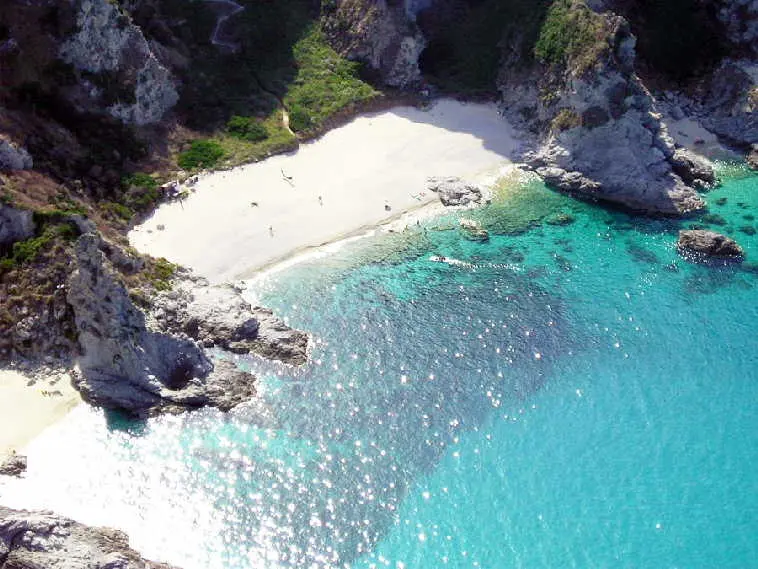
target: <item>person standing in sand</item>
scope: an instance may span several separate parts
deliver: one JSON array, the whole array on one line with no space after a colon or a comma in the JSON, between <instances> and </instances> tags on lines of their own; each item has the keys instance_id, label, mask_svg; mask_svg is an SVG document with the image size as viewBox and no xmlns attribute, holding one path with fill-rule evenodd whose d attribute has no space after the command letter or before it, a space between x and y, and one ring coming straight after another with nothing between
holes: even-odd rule
<instances>
[{"instance_id":1,"label":"person standing in sand","mask_svg":"<svg viewBox=\"0 0 758 569\"><path fill-rule=\"evenodd\" d=\"M273 227L273 226L269 226L269 233L272 238L274 234Z\"/></svg>"}]
</instances>

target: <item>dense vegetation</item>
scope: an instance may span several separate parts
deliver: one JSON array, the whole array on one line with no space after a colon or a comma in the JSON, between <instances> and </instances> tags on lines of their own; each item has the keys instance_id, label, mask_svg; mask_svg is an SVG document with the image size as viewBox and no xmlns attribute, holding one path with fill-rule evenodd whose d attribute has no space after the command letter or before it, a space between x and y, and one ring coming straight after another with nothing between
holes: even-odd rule
<instances>
[{"instance_id":1,"label":"dense vegetation","mask_svg":"<svg viewBox=\"0 0 758 569\"><path fill-rule=\"evenodd\" d=\"M630 22L638 40L638 53L642 62L651 69L676 80L687 79L711 67L726 54L726 49L718 20L711 10L716 9L698 0L638 0L634 2L624 2L620 4L621 12Z\"/></svg>"},{"instance_id":2,"label":"dense vegetation","mask_svg":"<svg viewBox=\"0 0 758 569\"><path fill-rule=\"evenodd\" d=\"M539 37L534 47L534 54L539 61L556 65L566 64L572 59L580 69L586 69L594 63L602 50L607 46L603 24L603 19L583 4L574 0L555 0L549 10L541 28Z\"/></svg>"},{"instance_id":3,"label":"dense vegetation","mask_svg":"<svg viewBox=\"0 0 758 569\"><path fill-rule=\"evenodd\" d=\"M419 23L428 40L428 46L421 58L422 71L435 83L448 90L473 93L494 93L498 70L504 58L515 63L526 66L533 61L533 50L552 0L485 0L477 1L459 2L456 8L440 15L435 9L424 10L419 16Z\"/></svg>"}]
</instances>

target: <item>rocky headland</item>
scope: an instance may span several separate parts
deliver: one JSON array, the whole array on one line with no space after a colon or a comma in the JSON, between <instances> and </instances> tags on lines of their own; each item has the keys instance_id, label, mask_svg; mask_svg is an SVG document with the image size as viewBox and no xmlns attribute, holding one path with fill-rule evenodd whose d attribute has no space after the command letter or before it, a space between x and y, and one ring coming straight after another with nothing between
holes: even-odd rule
<instances>
[{"instance_id":1,"label":"rocky headland","mask_svg":"<svg viewBox=\"0 0 758 569\"><path fill-rule=\"evenodd\" d=\"M0 362L19 360L80 367L73 383L89 403L142 416L210 405L226 410L255 396L255 378L214 352L252 353L300 366L307 358L308 335L285 326L269 309L250 306L233 286L214 286L169 262L140 255L127 246L126 231L168 197L161 185L200 171L256 160L290 149L344 117L400 90L422 99L442 93L497 101L504 116L521 131L528 147L519 158L555 189L654 215L682 216L707 208L703 191L717 182L708 157L698 152L698 140L685 146L671 135L670 122L689 119L758 165L758 3L754 0L676 0L666 4L619 0L367 0L241 2L219 31L219 14L213 4L155 0L5 0L0 13ZM63 517L0 509L0 567L147 567L119 532L89 529ZM738 244L718 234L683 232L679 250L732 259L742 258ZM459 205L481 201L481 191L456 180L430 181L443 200ZM486 238L475 225L462 228L474 239Z\"/></svg>"},{"instance_id":2,"label":"rocky headland","mask_svg":"<svg viewBox=\"0 0 758 569\"><path fill-rule=\"evenodd\" d=\"M37 568L56 569L172 569L169 565L146 560L129 546L129 539L124 533L113 529L88 527L73 520L47 512L34 512L12 509L0 506L0 567L7 569Z\"/></svg>"}]
</instances>

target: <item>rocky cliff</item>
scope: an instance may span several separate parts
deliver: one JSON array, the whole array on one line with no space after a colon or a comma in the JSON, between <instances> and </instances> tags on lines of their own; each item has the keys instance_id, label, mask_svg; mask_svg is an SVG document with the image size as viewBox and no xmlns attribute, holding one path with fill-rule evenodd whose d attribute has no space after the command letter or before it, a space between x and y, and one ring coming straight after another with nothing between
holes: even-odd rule
<instances>
[{"instance_id":1,"label":"rocky cliff","mask_svg":"<svg viewBox=\"0 0 758 569\"><path fill-rule=\"evenodd\" d=\"M75 246L75 268L67 283L67 300L73 310L82 354L79 360L80 373L73 381L85 400L97 405L141 415L206 406L227 410L255 396L255 378L228 361L211 359L203 348L219 347L240 353L261 352L289 363L301 364L305 362L308 339L306 334L287 327L267 313L255 310L231 287L212 287L201 279L177 276L174 289L151 300L149 311L142 310L133 301L103 249L105 244L96 232L90 230L77 239Z\"/></svg>"},{"instance_id":2,"label":"rocky cliff","mask_svg":"<svg viewBox=\"0 0 758 569\"><path fill-rule=\"evenodd\" d=\"M107 528L94 528L48 512L33 512L0 507L0 568L9 569L171 569L171 566L146 560L129 546L128 537L122 532Z\"/></svg>"}]
</instances>

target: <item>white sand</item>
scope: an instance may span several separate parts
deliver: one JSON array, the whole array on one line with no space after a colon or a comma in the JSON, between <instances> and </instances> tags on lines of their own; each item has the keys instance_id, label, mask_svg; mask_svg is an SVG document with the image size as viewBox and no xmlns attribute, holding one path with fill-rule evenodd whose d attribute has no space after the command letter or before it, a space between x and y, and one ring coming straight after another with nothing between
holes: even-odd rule
<instances>
[{"instance_id":1,"label":"white sand","mask_svg":"<svg viewBox=\"0 0 758 569\"><path fill-rule=\"evenodd\" d=\"M13 370L0 370L0 460L12 450L19 451L46 428L64 416L81 401L79 394L73 387L67 374L58 374L40 379L35 379Z\"/></svg>"},{"instance_id":2,"label":"white sand","mask_svg":"<svg viewBox=\"0 0 758 569\"><path fill-rule=\"evenodd\" d=\"M735 154L720 143L716 135L706 129L702 125L698 120L687 117L679 120L675 120L670 117L666 117L665 121L668 127L668 132L677 144L711 160L728 160L738 158Z\"/></svg>"},{"instance_id":3,"label":"white sand","mask_svg":"<svg viewBox=\"0 0 758 569\"><path fill-rule=\"evenodd\" d=\"M151 218L128 234L136 249L192 268L214 282L231 280L287 258L299 252L353 235L401 214L437 200L436 195L425 191L426 177L454 175L473 181L482 180L505 164L519 145L509 124L498 115L495 105L463 103L442 99L428 112L407 106L362 116L288 155L277 156L226 172L217 172L201 178L194 193L180 203L163 204Z\"/></svg>"}]
</instances>

